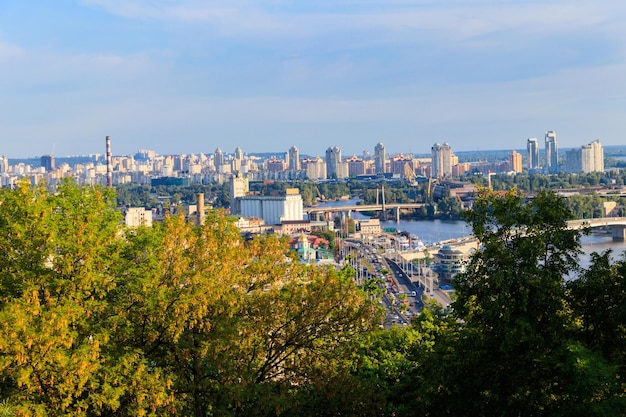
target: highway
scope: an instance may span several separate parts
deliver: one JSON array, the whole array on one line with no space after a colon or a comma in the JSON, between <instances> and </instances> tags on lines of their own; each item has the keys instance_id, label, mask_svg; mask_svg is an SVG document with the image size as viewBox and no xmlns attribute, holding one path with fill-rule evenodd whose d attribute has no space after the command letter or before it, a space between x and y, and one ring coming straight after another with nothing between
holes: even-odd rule
<instances>
[{"instance_id":1,"label":"highway","mask_svg":"<svg viewBox=\"0 0 626 417\"><path fill-rule=\"evenodd\" d=\"M398 294L405 294L408 301L408 307L407 311L412 315L418 314L422 310L423 306L422 298L424 294L424 288L412 282L405 272L401 269L397 263L390 259L386 259L390 270L391 271L398 290Z\"/></svg>"},{"instance_id":2,"label":"highway","mask_svg":"<svg viewBox=\"0 0 626 417\"><path fill-rule=\"evenodd\" d=\"M399 264L389 257L384 257L373 247L357 240L347 239L343 242L348 248L357 269L361 271L358 275L366 279L379 278L379 287L384 292L381 301L387 312L382 325L388 327L395 325L407 325L413 316L420 314L424 306L424 297L432 297L445 308L451 303L449 295L445 291L435 288L430 294L424 294L424 287L417 282L413 282L407 272L412 275L413 271L404 271ZM368 270L367 274L362 271Z\"/></svg>"}]
</instances>

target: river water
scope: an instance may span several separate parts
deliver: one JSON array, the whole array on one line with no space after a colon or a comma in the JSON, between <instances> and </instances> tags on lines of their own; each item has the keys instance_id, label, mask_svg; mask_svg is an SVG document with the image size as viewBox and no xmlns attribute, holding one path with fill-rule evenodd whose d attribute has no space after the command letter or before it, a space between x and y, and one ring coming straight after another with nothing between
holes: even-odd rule
<instances>
[{"instance_id":1,"label":"river water","mask_svg":"<svg viewBox=\"0 0 626 417\"><path fill-rule=\"evenodd\" d=\"M425 220L400 220L399 222L391 221L385 221L381 222L381 228L394 228L400 231L404 231L416 236L426 245L436 243L444 240L457 239L471 234L471 228L463 221ZM610 234L602 233L591 233L593 234L581 237L581 249L584 251L580 258L580 265L586 268L589 264L592 252L596 252L601 253L610 249L614 259L619 259L624 251L626 251L626 242L613 241ZM333 206L354 205L359 199L351 199L346 201L331 202L321 205ZM369 217L357 212L357 219L366 219Z\"/></svg>"},{"instance_id":2,"label":"river water","mask_svg":"<svg viewBox=\"0 0 626 417\"><path fill-rule=\"evenodd\" d=\"M471 228L463 221L452 221L432 220L410 221L402 220L399 222L391 221L381 222L381 227L390 228L395 228L399 231L405 231L417 236L426 245L439 242L443 240L457 239L471 234ZM605 233L595 232L589 235L581 237L581 248L583 252L580 257L580 265L583 267L588 267L593 252L601 253L607 250L611 250L613 258L617 260L621 258L623 252L626 251L626 242L613 241L610 233Z\"/></svg>"}]
</instances>

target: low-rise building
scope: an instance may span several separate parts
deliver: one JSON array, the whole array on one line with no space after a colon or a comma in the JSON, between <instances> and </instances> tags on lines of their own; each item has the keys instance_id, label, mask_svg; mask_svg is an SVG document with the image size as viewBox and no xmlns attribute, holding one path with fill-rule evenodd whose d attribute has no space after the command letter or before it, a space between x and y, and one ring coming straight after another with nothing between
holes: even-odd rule
<instances>
[{"instance_id":1,"label":"low-rise building","mask_svg":"<svg viewBox=\"0 0 626 417\"><path fill-rule=\"evenodd\" d=\"M152 227L152 211L144 208L131 207L126 210L125 217L125 224L130 227L137 227L141 226Z\"/></svg>"},{"instance_id":2,"label":"low-rise building","mask_svg":"<svg viewBox=\"0 0 626 417\"><path fill-rule=\"evenodd\" d=\"M381 234L380 219L369 219L367 220L362 220L358 222L358 228L360 232L361 236L377 235Z\"/></svg>"},{"instance_id":3,"label":"low-rise building","mask_svg":"<svg viewBox=\"0 0 626 417\"><path fill-rule=\"evenodd\" d=\"M311 220L292 220L290 221L285 221L281 222L280 233L286 235L290 235L299 232L304 232L311 233Z\"/></svg>"},{"instance_id":4,"label":"low-rise building","mask_svg":"<svg viewBox=\"0 0 626 417\"><path fill-rule=\"evenodd\" d=\"M329 250L329 243L327 240L314 235L307 235L303 230L300 234L293 237L290 242L290 247L298 252L298 254L301 261L307 263L318 262L322 260L326 260L334 258Z\"/></svg>"},{"instance_id":5,"label":"low-rise building","mask_svg":"<svg viewBox=\"0 0 626 417\"><path fill-rule=\"evenodd\" d=\"M435 255L435 264L434 269L438 272L441 279L446 280L450 280L458 273L464 271L465 265L469 258L469 253L466 253L452 246L444 245Z\"/></svg>"}]
</instances>

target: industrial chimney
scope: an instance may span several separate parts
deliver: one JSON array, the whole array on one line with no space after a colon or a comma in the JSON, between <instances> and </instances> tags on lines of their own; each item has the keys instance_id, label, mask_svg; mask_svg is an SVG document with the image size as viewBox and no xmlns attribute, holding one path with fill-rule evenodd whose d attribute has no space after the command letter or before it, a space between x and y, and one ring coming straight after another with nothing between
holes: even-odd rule
<instances>
[{"instance_id":1,"label":"industrial chimney","mask_svg":"<svg viewBox=\"0 0 626 417\"><path fill-rule=\"evenodd\" d=\"M107 174L107 187L112 188L113 184L112 183L112 167L111 150L110 137L106 135L106 152Z\"/></svg>"},{"instance_id":2,"label":"industrial chimney","mask_svg":"<svg viewBox=\"0 0 626 417\"><path fill-rule=\"evenodd\" d=\"M204 199L204 193L199 193L196 195L197 203L197 225L201 225L200 226L204 225L205 221Z\"/></svg>"}]
</instances>

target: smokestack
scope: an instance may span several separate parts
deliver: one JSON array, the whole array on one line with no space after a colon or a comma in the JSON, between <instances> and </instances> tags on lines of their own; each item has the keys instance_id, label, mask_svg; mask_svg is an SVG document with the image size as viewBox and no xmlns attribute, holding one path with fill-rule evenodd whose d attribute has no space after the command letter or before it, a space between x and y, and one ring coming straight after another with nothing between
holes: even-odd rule
<instances>
[{"instance_id":1,"label":"smokestack","mask_svg":"<svg viewBox=\"0 0 626 417\"><path fill-rule=\"evenodd\" d=\"M201 226L204 225L205 221L204 202L204 193L198 193L196 197L197 197L197 224Z\"/></svg>"},{"instance_id":2,"label":"smokestack","mask_svg":"<svg viewBox=\"0 0 626 417\"><path fill-rule=\"evenodd\" d=\"M111 188L113 186L112 181L112 167L111 150L110 137L106 135L106 150L107 172L107 187Z\"/></svg>"}]
</instances>

